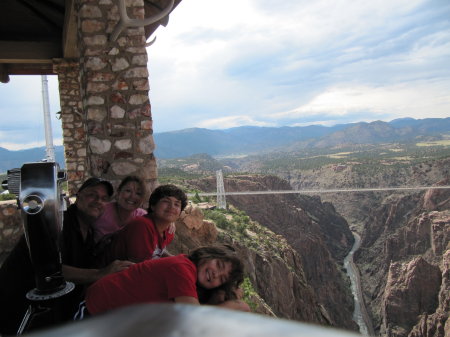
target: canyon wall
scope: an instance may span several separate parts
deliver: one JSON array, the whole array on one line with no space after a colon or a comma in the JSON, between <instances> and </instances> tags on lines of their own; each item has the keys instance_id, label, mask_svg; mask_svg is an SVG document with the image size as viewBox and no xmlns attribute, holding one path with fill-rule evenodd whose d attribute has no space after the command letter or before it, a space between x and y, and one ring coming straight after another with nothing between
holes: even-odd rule
<instances>
[{"instance_id":1,"label":"canyon wall","mask_svg":"<svg viewBox=\"0 0 450 337\"><path fill-rule=\"evenodd\" d=\"M357 330L356 324L352 321L353 300L349 287L349 282L342 270L343 259L350 249L353 243L353 237L344 218L338 215L330 203L322 203L320 198L290 194L256 195L232 196L226 197L228 203L246 212L251 218L275 233L284 237L289 245L295 250L295 256L299 256L295 263L294 268L303 270L305 281L313 290L316 300L316 304L322 311L327 320L329 325L348 329ZM251 191L284 190L291 189L287 182L274 176L241 176L227 177L224 181L226 191ZM210 191L215 189L215 178L198 180L189 182L194 186L203 191ZM272 272L260 276L270 282ZM272 291L282 287L278 284L271 284ZM283 287L292 287L284 282Z\"/></svg>"},{"instance_id":2,"label":"canyon wall","mask_svg":"<svg viewBox=\"0 0 450 337\"><path fill-rule=\"evenodd\" d=\"M366 303L369 305L376 330L383 336L443 336L450 333L450 323L448 319L450 296L448 269L450 230L450 191L445 189L433 189L423 193L417 193L405 196L391 195L385 203L371 211L362 236L361 248L355 255L355 261L359 265ZM440 182L441 185L448 185L448 180Z\"/></svg>"},{"instance_id":3,"label":"canyon wall","mask_svg":"<svg viewBox=\"0 0 450 337\"><path fill-rule=\"evenodd\" d=\"M232 244L243 260L247 274L258 297L253 299L255 305L254 312L282 318L298 320L318 324L329 324L326 312L320 308L312 288L306 282L299 255L282 238L260 228L269 239L264 243L262 239L257 246L250 247L245 241L217 227L212 222L204 220L203 214L199 209L191 205L187 207L177 225L176 237L170 248L170 253L187 253L191 249L204 245L219 243Z\"/></svg>"}]
</instances>

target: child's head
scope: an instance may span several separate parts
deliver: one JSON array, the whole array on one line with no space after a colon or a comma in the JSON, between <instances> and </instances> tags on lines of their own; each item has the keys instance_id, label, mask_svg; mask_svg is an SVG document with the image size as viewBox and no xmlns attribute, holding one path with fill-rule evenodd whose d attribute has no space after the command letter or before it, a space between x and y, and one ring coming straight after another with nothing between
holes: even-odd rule
<instances>
[{"instance_id":1,"label":"child's head","mask_svg":"<svg viewBox=\"0 0 450 337\"><path fill-rule=\"evenodd\" d=\"M148 212L149 214L153 212L152 206L154 206L162 199L168 197L173 197L181 202L181 211L183 211L187 204L187 197L185 193L181 189L174 185L169 184L165 185L161 185L154 190L150 196L149 201Z\"/></svg>"},{"instance_id":2,"label":"child's head","mask_svg":"<svg viewBox=\"0 0 450 337\"><path fill-rule=\"evenodd\" d=\"M243 280L244 271L243 264L232 247L223 245L224 246L209 246L197 248L189 254L189 259L195 263L197 267L198 279L197 281L199 286L206 289L222 288L227 292L238 287Z\"/></svg>"}]
</instances>

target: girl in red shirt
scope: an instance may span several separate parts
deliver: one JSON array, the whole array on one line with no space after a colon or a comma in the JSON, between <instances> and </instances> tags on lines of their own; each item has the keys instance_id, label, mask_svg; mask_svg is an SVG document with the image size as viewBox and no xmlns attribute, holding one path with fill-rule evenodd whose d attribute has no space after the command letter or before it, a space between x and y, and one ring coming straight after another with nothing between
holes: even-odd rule
<instances>
[{"instance_id":1,"label":"girl in red shirt","mask_svg":"<svg viewBox=\"0 0 450 337\"><path fill-rule=\"evenodd\" d=\"M163 259L149 260L136 264L123 271L109 275L99 280L89 287L85 298L86 306L89 313L94 315L118 308L141 303L156 303L169 302L199 304L207 300L207 293L219 289L224 292L226 301L217 304L225 307L249 311L247 304L235 298L235 293L232 289L237 289L243 280L243 264L232 248L225 246L210 246L196 249L191 254L168 257ZM199 300L199 290L206 297Z\"/></svg>"}]
</instances>

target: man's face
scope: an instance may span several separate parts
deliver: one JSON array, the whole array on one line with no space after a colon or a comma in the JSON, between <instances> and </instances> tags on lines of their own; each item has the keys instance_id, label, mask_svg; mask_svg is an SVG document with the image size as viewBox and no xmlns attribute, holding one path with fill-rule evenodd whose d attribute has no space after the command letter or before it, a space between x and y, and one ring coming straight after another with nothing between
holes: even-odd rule
<instances>
[{"instance_id":1,"label":"man's face","mask_svg":"<svg viewBox=\"0 0 450 337\"><path fill-rule=\"evenodd\" d=\"M111 200L109 196L106 187L102 184L100 184L95 186L86 188L79 192L77 196L76 204L79 210L85 215L95 219L99 217L103 214L105 205Z\"/></svg>"}]
</instances>

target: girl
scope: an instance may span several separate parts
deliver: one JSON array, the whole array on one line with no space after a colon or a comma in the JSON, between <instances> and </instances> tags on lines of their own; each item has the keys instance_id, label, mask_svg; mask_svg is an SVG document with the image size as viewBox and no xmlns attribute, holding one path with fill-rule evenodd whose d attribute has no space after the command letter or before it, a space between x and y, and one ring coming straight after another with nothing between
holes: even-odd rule
<instances>
[{"instance_id":1,"label":"girl","mask_svg":"<svg viewBox=\"0 0 450 337\"><path fill-rule=\"evenodd\" d=\"M220 289L226 293L225 298L235 298L233 289L237 289L243 280L243 264L234 251L227 246L210 246L198 248L188 255L183 254L162 259L150 260L135 264L123 271L109 275L99 280L88 288L85 299L86 308L90 314L95 315L114 309L140 303L156 303L167 302L199 304L198 290L215 290ZM234 299L220 303L220 306L248 311L248 307L245 302Z\"/></svg>"}]
</instances>

